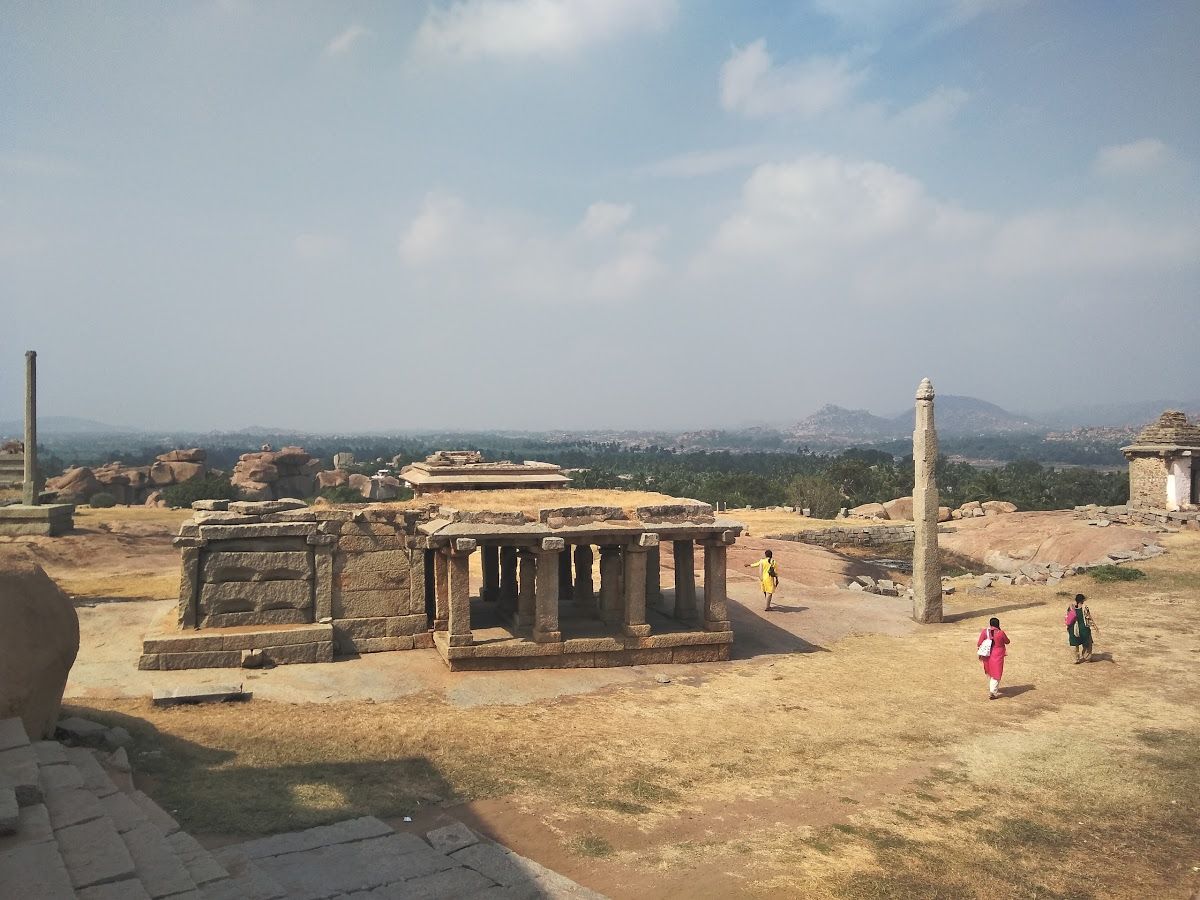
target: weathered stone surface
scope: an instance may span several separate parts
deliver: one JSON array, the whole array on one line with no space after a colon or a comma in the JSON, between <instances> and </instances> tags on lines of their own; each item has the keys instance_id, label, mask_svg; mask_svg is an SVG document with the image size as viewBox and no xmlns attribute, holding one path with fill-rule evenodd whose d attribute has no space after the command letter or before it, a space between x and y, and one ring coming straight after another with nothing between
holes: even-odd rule
<instances>
[{"instance_id":1,"label":"weathered stone surface","mask_svg":"<svg viewBox=\"0 0 1200 900\"><path fill-rule=\"evenodd\" d=\"M43 793L50 791L61 791L83 788L83 775L74 765L57 765L52 766L40 767L39 774L39 781L43 789Z\"/></svg>"},{"instance_id":2,"label":"weathered stone surface","mask_svg":"<svg viewBox=\"0 0 1200 900\"><path fill-rule=\"evenodd\" d=\"M889 514L883 504L877 503L868 503L848 509L848 514L853 517L887 519Z\"/></svg>"},{"instance_id":3,"label":"weathered stone surface","mask_svg":"<svg viewBox=\"0 0 1200 900\"><path fill-rule=\"evenodd\" d=\"M31 746L25 745L0 752L0 789L9 789L13 791L19 805L23 807L40 803L42 799L42 791L36 755Z\"/></svg>"},{"instance_id":4,"label":"weathered stone surface","mask_svg":"<svg viewBox=\"0 0 1200 900\"><path fill-rule=\"evenodd\" d=\"M530 880L530 872L522 865L524 859L492 842L479 842L449 854L451 859L474 870L501 885L508 886L520 885Z\"/></svg>"},{"instance_id":5,"label":"weathered stone surface","mask_svg":"<svg viewBox=\"0 0 1200 900\"><path fill-rule=\"evenodd\" d=\"M303 537L318 530L314 524L302 522L283 522L241 525L209 525L200 527L200 537L210 541L294 537ZM236 549L254 550L263 549L252 546L237 547Z\"/></svg>"},{"instance_id":6,"label":"weathered stone surface","mask_svg":"<svg viewBox=\"0 0 1200 900\"><path fill-rule=\"evenodd\" d=\"M913 520L913 498L909 496L894 499L883 504L888 520Z\"/></svg>"},{"instance_id":7,"label":"weathered stone surface","mask_svg":"<svg viewBox=\"0 0 1200 900\"><path fill-rule=\"evenodd\" d=\"M58 790L47 790L45 797L45 804L51 819L52 827L56 830L101 818L105 814L99 800L90 791L80 787ZM54 768L71 768L67 766Z\"/></svg>"},{"instance_id":8,"label":"weathered stone surface","mask_svg":"<svg viewBox=\"0 0 1200 900\"><path fill-rule=\"evenodd\" d=\"M77 893L78 900L151 900L151 896L146 891L141 882L135 877L121 881L97 885L81 890ZM179 894L179 900L190 900L186 894Z\"/></svg>"},{"instance_id":9,"label":"weathered stone surface","mask_svg":"<svg viewBox=\"0 0 1200 900\"><path fill-rule=\"evenodd\" d=\"M371 638L355 638L344 647L339 643L339 652L349 652L366 653L410 650L414 648L414 636L404 636L383 637Z\"/></svg>"},{"instance_id":10,"label":"weathered stone surface","mask_svg":"<svg viewBox=\"0 0 1200 900\"><path fill-rule=\"evenodd\" d=\"M121 837L109 821L102 818L59 830L56 834L56 840L72 884L77 890L97 884L122 880L134 876L135 865Z\"/></svg>"},{"instance_id":11,"label":"weathered stone surface","mask_svg":"<svg viewBox=\"0 0 1200 900\"><path fill-rule=\"evenodd\" d=\"M56 741L38 741L32 745L38 760L39 766L43 768L50 766L64 764L68 762L63 745Z\"/></svg>"},{"instance_id":12,"label":"weathered stone surface","mask_svg":"<svg viewBox=\"0 0 1200 900\"><path fill-rule=\"evenodd\" d=\"M460 821L451 825L430 831L426 835L427 840L434 849L444 854L449 854L479 842L479 837Z\"/></svg>"},{"instance_id":13,"label":"weathered stone surface","mask_svg":"<svg viewBox=\"0 0 1200 900\"><path fill-rule=\"evenodd\" d=\"M134 802L149 822L160 832L166 836L179 830L179 823L148 796L141 791L133 791L129 796Z\"/></svg>"},{"instance_id":14,"label":"weathered stone surface","mask_svg":"<svg viewBox=\"0 0 1200 900\"><path fill-rule=\"evenodd\" d=\"M414 835L393 833L360 841L323 846L303 853L263 858L255 863L296 898L320 898L370 889L456 867L451 858L436 852Z\"/></svg>"},{"instance_id":15,"label":"weathered stone surface","mask_svg":"<svg viewBox=\"0 0 1200 900\"><path fill-rule=\"evenodd\" d=\"M306 581L283 581L205 583L200 588L200 611L199 622L201 626L226 624L216 620L225 613L262 612L285 609L296 610L312 610L312 586Z\"/></svg>"},{"instance_id":16,"label":"weathered stone surface","mask_svg":"<svg viewBox=\"0 0 1200 900\"><path fill-rule=\"evenodd\" d=\"M20 900L69 900L75 896L70 878L59 850L53 842L39 842L24 845L0 853L0 885L21 885L23 892Z\"/></svg>"},{"instance_id":17,"label":"weathered stone surface","mask_svg":"<svg viewBox=\"0 0 1200 900\"><path fill-rule=\"evenodd\" d=\"M723 659L720 653L721 645L698 646L691 646L677 647L672 650L672 663L678 664L683 663L715 662Z\"/></svg>"},{"instance_id":18,"label":"weathered stone surface","mask_svg":"<svg viewBox=\"0 0 1200 900\"><path fill-rule=\"evenodd\" d=\"M324 663L332 662L334 657L334 641L327 641L283 646L262 648L260 652L263 657L270 662L278 665L291 664Z\"/></svg>"},{"instance_id":19,"label":"weathered stone surface","mask_svg":"<svg viewBox=\"0 0 1200 900\"><path fill-rule=\"evenodd\" d=\"M373 892L373 896L388 900L393 897L405 900L442 900L446 898L472 898L476 900L483 900L490 897L494 900L518 900L521 894L501 893L509 889L499 887L492 880L470 868L455 867L408 880ZM559 895L539 893L534 896L539 898Z\"/></svg>"},{"instance_id":20,"label":"weathered stone surface","mask_svg":"<svg viewBox=\"0 0 1200 900\"><path fill-rule=\"evenodd\" d=\"M334 620L362 618L394 617L410 615L410 595L407 588L398 589L376 590L335 591L332 604Z\"/></svg>"},{"instance_id":21,"label":"weathered stone surface","mask_svg":"<svg viewBox=\"0 0 1200 900\"><path fill-rule=\"evenodd\" d=\"M191 880L198 886L224 878L229 874L196 839L182 830L167 837L166 841L176 856L184 866Z\"/></svg>"},{"instance_id":22,"label":"weathered stone surface","mask_svg":"<svg viewBox=\"0 0 1200 900\"><path fill-rule=\"evenodd\" d=\"M140 808L128 795L121 791L100 799L98 802L104 815L107 816L119 833L123 833L143 822L148 820Z\"/></svg>"},{"instance_id":23,"label":"weathered stone surface","mask_svg":"<svg viewBox=\"0 0 1200 900\"><path fill-rule=\"evenodd\" d=\"M372 535L368 536L356 535L343 535L338 538L338 550L344 553L361 553L377 551L404 550L406 546L406 538L394 533L389 535Z\"/></svg>"},{"instance_id":24,"label":"weathered stone surface","mask_svg":"<svg viewBox=\"0 0 1200 900\"><path fill-rule=\"evenodd\" d=\"M310 829L252 840L239 845L239 850L248 860L256 860L299 852L349 842L354 842L391 834L392 830L388 825L375 817L368 816ZM413 840L405 842L408 849L427 846L416 836L409 836Z\"/></svg>"},{"instance_id":25,"label":"weathered stone surface","mask_svg":"<svg viewBox=\"0 0 1200 900\"><path fill-rule=\"evenodd\" d=\"M1017 512L1018 508L1015 504L1005 501L990 500L984 501L980 504L985 513L991 515L1007 514Z\"/></svg>"},{"instance_id":26,"label":"weathered stone surface","mask_svg":"<svg viewBox=\"0 0 1200 900\"><path fill-rule=\"evenodd\" d=\"M224 512L197 512L193 517L192 521L196 526L217 524L232 525L242 525L259 523L261 519L257 516L245 515L228 511Z\"/></svg>"},{"instance_id":27,"label":"weathered stone surface","mask_svg":"<svg viewBox=\"0 0 1200 900\"><path fill-rule=\"evenodd\" d=\"M924 379L917 389L915 428L913 435L913 451L915 474L913 498L914 540L912 589L913 593L913 619L922 623L942 622L943 608L937 530L939 505L936 472L938 441L934 418L934 390L928 379Z\"/></svg>"},{"instance_id":28,"label":"weathered stone surface","mask_svg":"<svg viewBox=\"0 0 1200 900\"><path fill-rule=\"evenodd\" d=\"M15 792L11 787L0 788L0 836L9 835L16 833L20 822L20 809Z\"/></svg>"},{"instance_id":29,"label":"weathered stone surface","mask_svg":"<svg viewBox=\"0 0 1200 900\"><path fill-rule=\"evenodd\" d=\"M301 551L284 552L210 552L205 554L201 566L201 576L204 582L253 582L291 580L307 580L313 578L313 568L309 553Z\"/></svg>"},{"instance_id":30,"label":"weathered stone surface","mask_svg":"<svg viewBox=\"0 0 1200 900\"><path fill-rule=\"evenodd\" d=\"M251 695L244 691L241 684L232 685L177 685L172 687L156 688L152 695L152 704L158 706L170 706L197 703L241 701L249 699Z\"/></svg>"},{"instance_id":31,"label":"weathered stone surface","mask_svg":"<svg viewBox=\"0 0 1200 900\"><path fill-rule=\"evenodd\" d=\"M426 629L426 618L424 614L409 614L411 615L367 618L347 618L334 621L333 628L335 635L344 635L352 639L367 638L413 636L417 631Z\"/></svg>"},{"instance_id":32,"label":"weathered stone surface","mask_svg":"<svg viewBox=\"0 0 1200 900\"><path fill-rule=\"evenodd\" d=\"M191 505L192 510L205 511L227 511L231 501L227 500L208 499L195 501Z\"/></svg>"},{"instance_id":33,"label":"weathered stone surface","mask_svg":"<svg viewBox=\"0 0 1200 900\"><path fill-rule=\"evenodd\" d=\"M22 720L16 717L0 720L0 751L21 747L29 745L30 741L25 731Z\"/></svg>"},{"instance_id":34,"label":"weathered stone surface","mask_svg":"<svg viewBox=\"0 0 1200 900\"><path fill-rule=\"evenodd\" d=\"M94 793L98 797L104 797L116 791L116 787L102 767L93 751L83 747L68 747L65 752L71 765L77 770L83 778L83 786ZM58 767L53 767L46 772Z\"/></svg>"},{"instance_id":35,"label":"weathered stone surface","mask_svg":"<svg viewBox=\"0 0 1200 900\"><path fill-rule=\"evenodd\" d=\"M77 654L79 643L78 617L71 601L23 548L11 544L0 548L0 719L17 717L22 720L25 732L32 740L52 736L68 674Z\"/></svg>"},{"instance_id":36,"label":"weathered stone surface","mask_svg":"<svg viewBox=\"0 0 1200 900\"><path fill-rule=\"evenodd\" d=\"M184 865L176 854L164 835L147 821L131 829L120 836L134 862L138 878L152 898L162 898L192 890L196 887Z\"/></svg>"},{"instance_id":37,"label":"weathered stone surface","mask_svg":"<svg viewBox=\"0 0 1200 900\"><path fill-rule=\"evenodd\" d=\"M72 716L60 720L57 724L57 731L66 738L78 744L97 747L102 745L107 726L79 717Z\"/></svg>"}]
</instances>

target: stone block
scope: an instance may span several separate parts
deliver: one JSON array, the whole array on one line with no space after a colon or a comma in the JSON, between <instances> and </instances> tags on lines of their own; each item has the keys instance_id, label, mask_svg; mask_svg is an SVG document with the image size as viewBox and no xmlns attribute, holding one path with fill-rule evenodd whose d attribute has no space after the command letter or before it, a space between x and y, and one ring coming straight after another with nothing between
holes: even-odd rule
<instances>
[{"instance_id":1,"label":"stone block","mask_svg":"<svg viewBox=\"0 0 1200 900\"><path fill-rule=\"evenodd\" d=\"M333 629L338 638L345 637L350 639L411 636L419 631L426 631L428 626L426 616L422 614L373 618L351 618L337 620L333 625Z\"/></svg>"},{"instance_id":2,"label":"stone block","mask_svg":"<svg viewBox=\"0 0 1200 900\"><path fill-rule=\"evenodd\" d=\"M385 896L403 897L407 900L442 900L446 898L476 898L482 900L490 897L494 900L516 900L521 896L502 892L506 890L497 886L492 880L470 868L455 867L404 881L401 885L396 885L396 894L390 894L388 887L376 893ZM565 893L560 895L539 893L531 896L572 896Z\"/></svg>"},{"instance_id":3,"label":"stone block","mask_svg":"<svg viewBox=\"0 0 1200 900\"><path fill-rule=\"evenodd\" d=\"M562 551L565 547L565 539L557 537L545 537L541 539L540 546L542 551Z\"/></svg>"},{"instance_id":4,"label":"stone block","mask_svg":"<svg viewBox=\"0 0 1200 900\"><path fill-rule=\"evenodd\" d=\"M77 892L78 900L152 900L151 895L147 893L141 882L136 877L117 882L95 885ZM189 891L175 896L174 900L196 900L195 896L189 896Z\"/></svg>"},{"instance_id":5,"label":"stone block","mask_svg":"<svg viewBox=\"0 0 1200 900\"><path fill-rule=\"evenodd\" d=\"M208 513L198 512L193 516L192 523L197 526L216 525L242 525L255 524L261 522L260 517L244 515L231 512L214 512Z\"/></svg>"},{"instance_id":6,"label":"stone block","mask_svg":"<svg viewBox=\"0 0 1200 900\"><path fill-rule=\"evenodd\" d=\"M395 636L387 637L346 639L347 643L338 642L339 649L345 652L367 653L412 650L414 642L412 636Z\"/></svg>"},{"instance_id":7,"label":"stone block","mask_svg":"<svg viewBox=\"0 0 1200 900\"><path fill-rule=\"evenodd\" d=\"M199 529L201 538L211 541L222 540L236 540L289 537L302 537L317 530L313 523L263 523L261 524L233 525L202 525Z\"/></svg>"},{"instance_id":8,"label":"stone block","mask_svg":"<svg viewBox=\"0 0 1200 900\"><path fill-rule=\"evenodd\" d=\"M79 769L72 765L55 765L39 767L39 782L43 790L43 796L47 792L64 791L83 788L83 776Z\"/></svg>"},{"instance_id":9,"label":"stone block","mask_svg":"<svg viewBox=\"0 0 1200 900\"><path fill-rule=\"evenodd\" d=\"M307 509L307 504L302 500L291 498L286 499L259 501L235 501L228 504L228 510L234 512L247 515L260 515L266 513L275 513L300 509Z\"/></svg>"},{"instance_id":10,"label":"stone block","mask_svg":"<svg viewBox=\"0 0 1200 900\"><path fill-rule=\"evenodd\" d=\"M228 511L231 501L227 500L208 499L195 501L191 505L192 510L209 511Z\"/></svg>"},{"instance_id":11,"label":"stone block","mask_svg":"<svg viewBox=\"0 0 1200 900\"><path fill-rule=\"evenodd\" d=\"M338 550L344 553L364 553L391 550L404 550L406 546L406 538L401 535L391 534L393 535L377 535L365 536L355 535L349 536L343 535L338 538Z\"/></svg>"},{"instance_id":12,"label":"stone block","mask_svg":"<svg viewBox=\"0 0 1200 900\"><path fill-rule=\"evenodd\" d=\"M0 788L0 836L16 834L20 823L20 807L16 798L15 792L11 787Z\"/></svg>"},{"instance_id":13,"label":"stone block","mask_svg":"<svg viewBox=\"0 0 1200 900\"><path fill-rule=\"evenodd\" d=\"M510 887L523 884L531 880L529 871L522 866L523 858L492 842L480 842L451 853L449 857L459 864L472 869L501 885Z\"/></svg>"},{"instance_id":14,"label":"stone block","mask_svg":"<svg viewBox=\"0 0 1200 900\"><path fill-rule=\"evenodd\" d=\"M313 568L310 553L302 551L286 551L282 552L210 552L204 555L201 565L201 577L204 582L256 582L290 580L312 580Z\"/></svg>"},{"instance_id":15,"label":"stone block","mask_svg":"<svg viewBox=\"0 0 1200 900\"><path fill-rule=\"evenodd\" d=\"M42 792L37 757L31 746L27 745L0 752L0 790L7 789L12 790L20 807L42 803Z\"/></svg>"},{"instance_id":16,"label":"stone block","mask_svg":"<svg viewBox=\"0 0 1200 900\"><path fill-rule=\"evenodd\" d=\"M138 789L127 795L134 802L144 817L162 834L169 835L181 829L177 821L147 795Z\"/></svg>"},{"instance_id":17,"label":"stone block","mask_svg":"<svg viewBox=\"0 0 1200 900\"><path fill-rule=\"evenodd\" d=\"M202 628L205 620L229 613L264 612L284 609L295 610L312 609L312 587L307 581L287 580L279 581L206 583L201 586L199 598Z\"/></svg>"},{"instance_id":18,"label":"stone block","mask_svg":"<svg viewBox=\"0 0 1200 900\"><path fill-rule=\"evenodd\" d=\"M169 843L166 836L150 823L145 821L119 836L124 843L135 865L138 879L152 898L163 898L194 890L196 886L186 868Z\"/></svg>"},{"instance_id":19,"label":"stone block","mask_svg":"<svg viewBox=\"0 0 1200 900\"><path fill-rule=\"evenodd\" d=\"M308 551L307 536L291 536L287 537L234 539L215 540L204 543L211 553L222 552L300 552L304 553Z\"/></svg>"},{"instance_id":20,"label":"stone block","mask_svg":"<svg viewBox=\"0 0 1200 900\"><path fill-rule=\"evenodd\" d=\"M323 663L332 662L334 657L334 641L323 641L310 643L296 644L274 647L264 647L259 651L265 659L277 665L292 664Z\"/></svg>"},{"instance_id":21,"label":"stone block","mask_svg":"<svg viewBox=\"0 0 1200 900\"><path fill-rule=\"evenodd\" d=\"M56 834L56 841L73 887L78 890L92 885L131 878L135 871L135 865L121 837L107 819L102 818L60 830Z\"/></svg>"},{"instance_id":22,"label":"stone block","mask_svg":"<svg viewBox=\"0 0 1200 900\"><path fill-rule=\"evenodd\" d=\"M587 653L621 651L625 649L625 639L621 637L610 637L606 636L591 638L573 638L563 641L563 653Z\"/></svg>"},{"instance_id":23,"label":"stone block","mask_svg":"<svg viewBox=\"0 0 1200 900\"><path fill-rule=\"evenodd\" d=\"M243 691L241 683L227 685L180 685L154 689L152 696L152 704L156 706L170 706L199 703L241 701L250 699L251 693ZM237 651L231 651L236 654L241 658Z\"/></svg>"},{"instance_id":24,"label":"stone block","mask_svg":"<svg viewBox=\"0 0 1200 900\"><path fill-rule=\"evenodd\" d=\"M105 813L100 800L88 790L81 786L59 790L47 790L45 803L53 829L57 830L101 818ZM68 766L59 766L53 768L72 768Z\"/></svg>"},{"instance_id":25,"label":"stone block","mask_svg":"<svg viewBox=\"0 0 1200 900\"><path fill-rule=\"evenodd\" d=\"M57 741L46 740L36 742L32 745L40 767L44 768L49 766L65 764L68 762L63 745Z\"/></svg>"},{"instance_id":26,"label":"stone block","mask_svg":"<svg viewBox=\"0 0 1200 900\"><path fill-rule=\"evenodd\" d=\"M256 839L241 844L238 849L249 860L254 861L287 854L297 853L349 842L356 842L394 833L390 826L375 817L367 816L305 830ZM418 837L409 834L403 848L407 851L429 847Z\"/></svg>"},{"instance_id":27,"label":"stone block","mask_svg":"<svg viewBox=\"0 0 1200 900\"><path fill-rule=\"evenodd\" d=\"M340 528L337 532L343 537L350 536L369 537L373 536L386 537L404 536L402 529L392 524L378 522L352 521L332 524L340 524Z\"/></svg>"},{"instance_id":28,"label":"stone block","mask_svg":"<svg viewBox=\"0 0 1200 900\"><path fill-rule=\"evenodd\" d=\"M730 632L689 631L658 634L654 634L644 637L627 637L625 643L627 649L655 649L667 647L671 648L690 645L702 645L731 642L733 637Z\"/></svg>"},{"instance_id":29,"label":"stone block","mask_svg":"<svg viewBox=\"0 0 1200 900\"><path fill-rule=\"evenodd\" d=\"M183 865L192 881L199 886L228 877L228 873L198 841L186 832L180 831L167 837L166 842Z\"/></svg>"},{"instance_id":30,"label":"stone block","mask_svg":"<svg viewBox=\"0 0 1200 900\"><path fill-rule=\"evenodd\" d=\"M22 720L16 717L0 720L0 751L7 750L28 745L30 741L25 731Z\"/></svg>"},{"instance_id":31,"label":"stone block","mask_svg":"<svg viewBox=\"0 0 1200 900\"><path fill-rule=\"evenodd\" d=\"M451 825L428 832L426 837L432 848L444 854L449 854L479 842L478 836L462 823L457 822Z\"/></svg>"},{"instance_id":32,"label":"stone block","mask_svg":"<svg viewBox=\"0 0 1200 900\"><path fill-rule=\"evenodd\" d=\"M667 648L659 649L632 649L625 652L628 665L655 665L668 664L672 662L672 649Z\"/></svg>"},{"instance_id":33,"label":"stone block","mask_svg":"<svg viewBox=\"0 0 1200 900\"><path fill-rule=\"evenodd\" d=\"M170 671L203 668L236 668L241 666L241 650L223 651L200 651L172 653L148 654L139 659L139 668L143 668L143 660L147 667L153 663L146 656L157 657L157 670Z\"/></svg>"},{"instance_id":34,"label":"stone block","mask_svg":"<svg viewBox=\"0 0 1200 900\"><path fill-rule=\"evenodd\" d=\"M109 777L100 764L94 752L88 748L72 747L65 750L71 764L79 773L82 777L84 786L98 797L103 797L115 792L116 788ZM51 767L47 772L51 771L56 768L71 768L69 767Z\"/></svg>"},{"instance_id":35,"label":"stone block","mask_svg":"<svg viewBox=\"0 0 1200 900\"><path fill-rule=\"evenodd\" d=\"M411 614L410 609L411 598L408 590L393 589L381 590L335 590L332 602L332 613L334 620L406 616Z\"/></svg>"},{"instance_id":36,"label":"stone block","mask_svg":"<svg viewBox=\"0 0 1200 900\"><path fill-rule=\"evenodd\" d=\"M0 852L0 885L21 885L22 889L20 900L39 898L58 900L75 896L70 878L59 850L53 842L36 842L22 845L8 851Z\"/></svg>"},{"instance_id":37,"label":"stone block","mask_svg":"<svg viewBox=\"0 0 1200 900\"><path fill-rule=\"evenodd\" d=\"M677 664L684 663L715 662L721 659L718 646L680 646L672 649L672 662Z\"/></svg>"},{"instance_id":38,"label":"stone block","mask_svg":"<svg viewBox=\"0 0 1200 900\"><path fill-rule=\"evenodd\" d=\"M289 896L315 898L338 896L371 889L455 868L453 859L435 851L414 835L393 833L360 841L325 846L300 854L270 857L257 861L256 865L289 891ZM418 848L411 846L412 841L419 842Z\"/></svg>"}]
</instances>

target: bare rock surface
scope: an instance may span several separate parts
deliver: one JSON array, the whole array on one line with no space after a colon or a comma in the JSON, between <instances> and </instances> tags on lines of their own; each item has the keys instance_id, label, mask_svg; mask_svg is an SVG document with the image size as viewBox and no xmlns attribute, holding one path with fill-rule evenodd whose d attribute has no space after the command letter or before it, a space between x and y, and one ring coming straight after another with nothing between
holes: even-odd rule
<instances>
[{"instance_id":1,"label":"bare rock surface","mask_svg":"<svg viewBox=\"0 0 1200 900\"><path fill-rule=\"evenodd\" d=\"M71 602L26 551L0 545L0 719L20 717L26 733L37 739L53 735L67 678L79 648L78 616Z\"/></svg>"}]
</instances>

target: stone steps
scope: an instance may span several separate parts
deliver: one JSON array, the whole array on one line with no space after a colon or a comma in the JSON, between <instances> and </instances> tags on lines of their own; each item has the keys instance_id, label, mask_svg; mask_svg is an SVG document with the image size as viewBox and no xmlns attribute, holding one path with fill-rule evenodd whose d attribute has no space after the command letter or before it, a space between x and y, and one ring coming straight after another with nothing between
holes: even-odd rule
<instances>
[{"instance_id":1,"label":"stone steps","mask_svg":"<svg viewBox=\"0 0 1200 900\"><path fill-rule=\"evenodd\" d=\"M49 741L29 742L16 719L0 720L0 829L8 822L8 834L0 830L0 896L34 900L318 900L342 896L427 898L431 900L474 897L601 898L587 889L456 824L422 836L399 832L372 816L253 840L209 852L148 796L132 788L127 775L110 776L101 751ZM83 735L91 743L112 746L112 739L76 723L62 732Z\"/></svg>"}]
</instances>

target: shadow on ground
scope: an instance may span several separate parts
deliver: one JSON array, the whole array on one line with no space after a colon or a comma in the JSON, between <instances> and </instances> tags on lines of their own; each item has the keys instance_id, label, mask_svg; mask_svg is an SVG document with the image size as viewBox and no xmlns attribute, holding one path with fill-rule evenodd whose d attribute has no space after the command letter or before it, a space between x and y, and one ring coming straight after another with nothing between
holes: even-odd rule
<instances>
[{"instance_id":1,"label":"shadow on ground","mask_svg":"<svg viewBox=\"0 0 1200 900\"><path fill-rule=\"evenodd\" d=\"M1045 601L1036 601L1032 602L1018 603L979 609L965 610L943 615L943 623L953 623L977 617L990 617L1006 612L1048 605Z\"/></svg>"},{"instance_id":2,"label":"shadow on ground","mask_svg":"<svg viewBox=\"0 0 1200 900\"><path fill-rule=\"evenodd\" d=\"M827 652L826 648L812 643L768 621L739 602L731 598L727 600L728 614L736 637L732 650L732 659L750 659L762 656L817 652ZM777 605L772 610L785 614L805 611L808 607Z\"/></svg>"}]
</instances>

